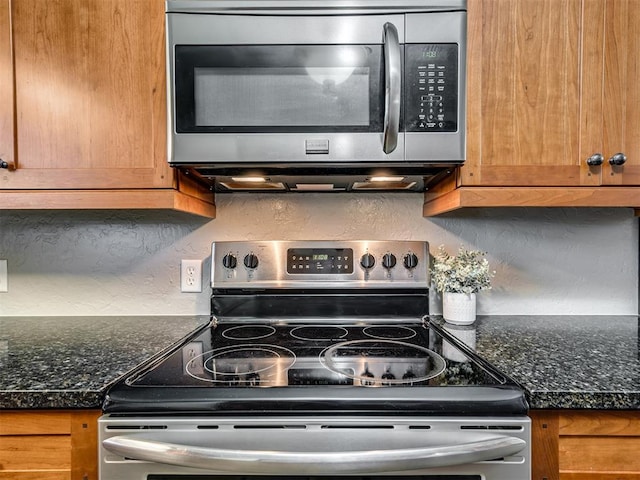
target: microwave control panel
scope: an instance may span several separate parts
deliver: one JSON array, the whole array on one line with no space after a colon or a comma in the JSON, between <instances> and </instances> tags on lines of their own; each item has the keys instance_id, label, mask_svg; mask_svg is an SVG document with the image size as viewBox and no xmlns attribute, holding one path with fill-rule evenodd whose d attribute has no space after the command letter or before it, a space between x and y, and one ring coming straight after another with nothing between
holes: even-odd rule
<instances>
[{"instance_id":1,"label":"microwave control panel","mask_svg":"<svg viewBox=\"0 0 640 480\"><path fill-rule=\"evenodd\" d=\"M406 132L456 132L458 128L458 44L405 44L405 66L404 83L406 87L405 93L404 120Z\"/></svg>"}]
</instances>

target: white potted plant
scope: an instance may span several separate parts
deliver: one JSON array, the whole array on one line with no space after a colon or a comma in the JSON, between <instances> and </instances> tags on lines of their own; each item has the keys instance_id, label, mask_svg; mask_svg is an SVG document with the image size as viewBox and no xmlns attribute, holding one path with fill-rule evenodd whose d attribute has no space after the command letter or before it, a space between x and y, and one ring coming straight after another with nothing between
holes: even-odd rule
<instances>
[{"instance_id":1,"label":"white potted plant","mask_svg":"<svg viewBox=\"0 0 640 480\"><path fill-rule=\"evenodd\" d=\"M447 322L460 325L468 325L474 322L476 318L476 293L491 288L491 277L496 273L489 270L488 260L484 257L485 253L477 250L467 250L464 246L460 247L456 256L450 255L442 244L434 258L431 270L431 280L438 292L442 292L443 304L443 317Z\"/></svg>"}]
</instances>

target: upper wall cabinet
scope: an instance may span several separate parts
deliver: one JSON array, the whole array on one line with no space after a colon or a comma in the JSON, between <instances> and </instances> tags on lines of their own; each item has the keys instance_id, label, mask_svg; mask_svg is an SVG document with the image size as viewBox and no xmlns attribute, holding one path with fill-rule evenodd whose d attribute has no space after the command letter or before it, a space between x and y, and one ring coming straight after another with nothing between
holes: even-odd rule
<instances>
[{"instance_id":1,"label":"upper wall cabinet","mask_svg":"<svg viewBox=\"0 0 640 480\"><path fill-rule=\"evenodd\" d=\"M62 0L54 2L35 0L0 0L0 157L6 163L0 173L0 203L11 208L36 208L34 199L51 202L54 206L42 204L40 208L66 208L66 204L75 204L77 208L172 208L181 202L203 210L197 213L213 216L213 194L193 182L183 182L166 161L166 104L164 6L163 0Z\"/></svg>"},{"instance_id":2,"label":"upper wall cabinet","mask_svg":"<svg viewBox=\"0 0 640 480\"><path fill-rule=\"evenodd\" d=\"M467 160L457 179L426 194L425 214L430 215L465 206L640 206L640 190L629 187L640 185L640 91L637 80L640 69L640 3L635 0L473 0L468 4L468 115Z\"/></svg>"},{"instance_id":3,"label":"upper wall cabinet","mask_svg":"<svg viewBox=\"0 0 640 480\"><path fill-rule=\"evenodd\" d=\"M579 185L581 165L579 157L580 71L580 38L582 34L580 2L572 0L485 0L469 2L469 51L468 92L469 124L467 158L461 181L462 185Z\"/></svg>"},{"instance_id":4,"label":"upper wall cabinet","mask_svg":"<svg viewBox=\"0 0 640 480\"><path fill-rule=\"evenodd\" d=\"M15 154L14 149L14 107L13 64L11 42L10 15L10 0L0 0L0 165L6 169L10 166L13 166Z\"/></svg>"},{"instance_id":5,"label":"upper wall cabinet","mask_svg":"<svg viewBox=\"0 0 640 480\"><path fill-rule=\"evenodd\" d=\"M584 12L591 20L589 28L597 32L598 25L604 25L604 41L597 44L603 45L604 57L588 59L597 61L596 65L585 65L586 68L595 69L604 65L603 88L594 83L594 90L585 90L585 95L601 96L603 100L601 105L602 117L601 139L596 136L595 131L592 140L596 145L586 143L593 151L599 142L604 155L603 184L612 185L640 185L640 2L636 0L606 0L602 9L602 1L586 3L594 12ZM589 29L585 35L591 35ZM594 111L594 115L598 115L599 111ZM626 160L618 154L623 154Z\"/></svg>"}]
</instances>

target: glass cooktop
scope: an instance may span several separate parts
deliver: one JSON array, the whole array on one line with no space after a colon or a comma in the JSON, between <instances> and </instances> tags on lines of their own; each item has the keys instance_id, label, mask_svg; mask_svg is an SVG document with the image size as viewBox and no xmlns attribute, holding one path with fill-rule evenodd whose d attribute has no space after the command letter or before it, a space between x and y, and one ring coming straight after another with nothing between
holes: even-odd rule
<instances>
[{"instance_id":1,"label":"glass cooktop","mask_svg":"<svg viewBox=\"0 0 640 480\"><path fill-rule=\"evenodd\" d=\"M283 323L279 324L220 324L206 328L161 360L126 381L131 386L226 388L302 387L314 385L334 385L360 387L406 387L432 385L496 385L506 383L506 379L496 372L490 371L423 324L383 325L328 325Z\"/></svg>"},{"instance_id":2,"label":"glass cooktop","mask_svg":"<svg viewBox=\"0 0 640 480\"><path fill-rule=\"evenodd\" d=\"M287 322L266 323L213 323L201 329L161 356L134 372L111 389L105 403L105 411L159 410L204 411L212 412L245 410L288 411L334 409L353 411L385 410L390 409L441 411L456 406L457 412L494 407L502 402L510 404L506 411L526 411L526 403L521 390L508 379L465 347L458 339L474 334L473 327L442 327L424 322L393 324L322 324Z\"/></svg>"}]
</instances>

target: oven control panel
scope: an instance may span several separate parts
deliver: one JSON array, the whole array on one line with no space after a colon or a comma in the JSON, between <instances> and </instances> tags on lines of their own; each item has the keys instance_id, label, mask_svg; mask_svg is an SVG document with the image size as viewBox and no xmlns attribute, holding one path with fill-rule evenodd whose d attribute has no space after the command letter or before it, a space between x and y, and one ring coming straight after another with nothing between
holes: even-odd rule
<instances>
[{"instance_id":1,"label":"oven control panel","mask_svg":"<svg viewBox=\"0 0 640 480\"><path fill-rule=\"evenodd\" d=\"M329 287L344 288L395 288L420 287L429 288L429 248L427 242L416 241L241 241L237 242L217 242L212 245L212 267L211 280L213 288L248 288L325 288Z\"/></svg>"},{"instance_id":2,"label":"oven control panel","mask_svg":"<svg viewBox=\"0 0 640 480\"><path fill-rule=\"evenodd\" d=\"M353 255L353 250L350 248L291 248L287 250L287 273L293 275L304 275L309 274L314 275L321 274L336 275L353 273L354 268Z\"/></svg>"}]
</instances>

